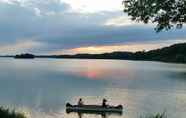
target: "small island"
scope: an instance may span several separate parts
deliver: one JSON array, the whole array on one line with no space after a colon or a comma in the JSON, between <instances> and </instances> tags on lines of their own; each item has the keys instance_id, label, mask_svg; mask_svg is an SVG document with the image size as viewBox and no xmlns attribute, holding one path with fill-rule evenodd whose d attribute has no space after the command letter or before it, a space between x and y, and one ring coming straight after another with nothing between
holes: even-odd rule
<instances>
[{"instance_id":1,"label":"small island","mask_svg":"<svg viewBox=\"0 0 186 118\"><path fill-rule=\"evenodd\" d=\"M15 55L14 58L17 59L34 59L36 57L32 54L26 53L25 54Z\"/></svg>"}]
</instances>

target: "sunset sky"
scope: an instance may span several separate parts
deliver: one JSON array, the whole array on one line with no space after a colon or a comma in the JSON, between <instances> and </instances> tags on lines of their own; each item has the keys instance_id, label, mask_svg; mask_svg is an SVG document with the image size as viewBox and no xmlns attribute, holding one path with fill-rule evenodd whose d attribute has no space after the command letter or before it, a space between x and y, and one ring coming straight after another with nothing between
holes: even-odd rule
<instances>
[{"instance_id":1,"label":"sunset sky","mask_svg":"<svg viewBox=\"0 0 186 118\"><path fill-rule=\"evenodd\" d=\"M132 22L126 14L122 12L123 9L122 4L122 0L0 0L0 55L9 54L25 53L25 52L37 54L63 54L86 53L99 53L117 51L135 51L148 50L170 45L175 43L186 42L186 28L179 30L174 29L170 31L166 32L162 32L157 34L154 30L154 25L152 24L145 25L141 23Z\"/></svg>"}]
</instances>

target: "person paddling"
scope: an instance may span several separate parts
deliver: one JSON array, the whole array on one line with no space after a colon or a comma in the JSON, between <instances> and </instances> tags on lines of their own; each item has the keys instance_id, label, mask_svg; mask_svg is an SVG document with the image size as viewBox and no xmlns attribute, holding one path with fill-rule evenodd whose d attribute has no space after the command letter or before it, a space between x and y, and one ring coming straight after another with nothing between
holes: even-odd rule
<instances>
[{"instance_id":1,"label":"person paddling","mask_svg":"<svg viewBox=\"0 0 186 118\"><path fill-rule=\"evenodd\" d=\"M83 102L81 97L78 102L78 105L81 106L83 105Z\"/></svg>"},{"instance_id":2,"label":"person paddling","mask_svg":"<svg viewBox=\"0 0 186 118\"><path fill-rule=\"evenodd\" d=\"M107 107L107 103L106 105L107 100L105 99L103 99L102 103L102 107Z\"/></svg>"}]
</instances>

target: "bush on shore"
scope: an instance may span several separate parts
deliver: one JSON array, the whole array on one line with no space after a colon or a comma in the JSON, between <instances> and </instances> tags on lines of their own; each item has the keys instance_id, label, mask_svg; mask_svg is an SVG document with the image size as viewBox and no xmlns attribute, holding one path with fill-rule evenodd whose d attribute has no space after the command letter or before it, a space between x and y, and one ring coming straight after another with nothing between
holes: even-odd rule
<instances>
[{"instance_id":1,"label":"bush on shore","mask_svg":"<svg viewBox=\"0 0 186 118\"><path fill-rule=\"evenodd\" d=\"M0 118L26 118L24 115L24 114L13 111L15 110L10 111L9 109L6 109L2 107L0 107Z\"/></svg>"}]
</instances>

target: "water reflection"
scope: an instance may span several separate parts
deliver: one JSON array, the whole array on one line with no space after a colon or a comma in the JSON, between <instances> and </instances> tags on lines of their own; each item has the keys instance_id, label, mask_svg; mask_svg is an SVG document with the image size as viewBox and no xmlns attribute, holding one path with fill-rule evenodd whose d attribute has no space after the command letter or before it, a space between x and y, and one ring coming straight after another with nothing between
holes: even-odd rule
<instances>
[{"instance_id":1,"label":"water reflection","mask_svg":"<svg viewBox=\"0 0 186 118\"><path fill-rule=\"evenodd\" d=\"M75 118L79 117L86 118L97 118L102 117L117 118L124 117L111 114L98 114L100 115L83 113L79 114L71 113L66 115L65 108L65 104L67 101L71 103L76 103L79 98L82 98L86 100L86 104L90 104L94 103L98 104L102 98L105 98L112 102L113 105L122 104L125 108L125 118L136 118L142 114L147 113L162 112L166 108L169 118L185 118L186 104L185 100L186 98L186 65L169 64L150 62L143 62L103 60L67 60L43 59L25 60L1 59L0 64L0 104L4 106L9 106L17 109L21 109L29 114L30 118L71 118Z\"/></svg>"},{"instance_id":2,"label":"water reflection","mask_svg":"<svg viewBox=\"0 0 186 118\"><path fill-rule=\"evenodd\" d=\"M66 60L66 61L65 65L64 62L60 61L54 63L51 65L57 67L56 71L64 72L69 74L72 75L81 77L91 79L107 79L107 80L111 78L112 77L115 79L120 79L123 77L127 78L127 77L132 75L131 71L129 71L131 67L130 66L129 68L127 63L122 64L124 65L116 64L119 62L115 61L114 62L113 64L112 61L108 60L102 60L100 64L100 60L70 60L72 61ZM114 72L113 70L114 68ZM131 78L130 76L129 78ZM125 69L126 68L128 69ZM115 76L116 75L118 76Z\"/></svg>"},{"instance_id":3,"label":"water reflection","mask_svg":"<svg viewBox=\"0 0 186 118\"><path fill-rule=\"evenodd\" d=\"M79 118L83 118L84 115L89 115L93 114L91 115L101 116L101 118L108 118L114 116L122 117L120 116L122 116L122 112L118 113L113 113L109 112L111 113L105 112L87 112L89 111L85 112L87 111L77 112L72 112L66 111L67 114L76 113L78 117Z\"/></svg>"}]
</instances>

